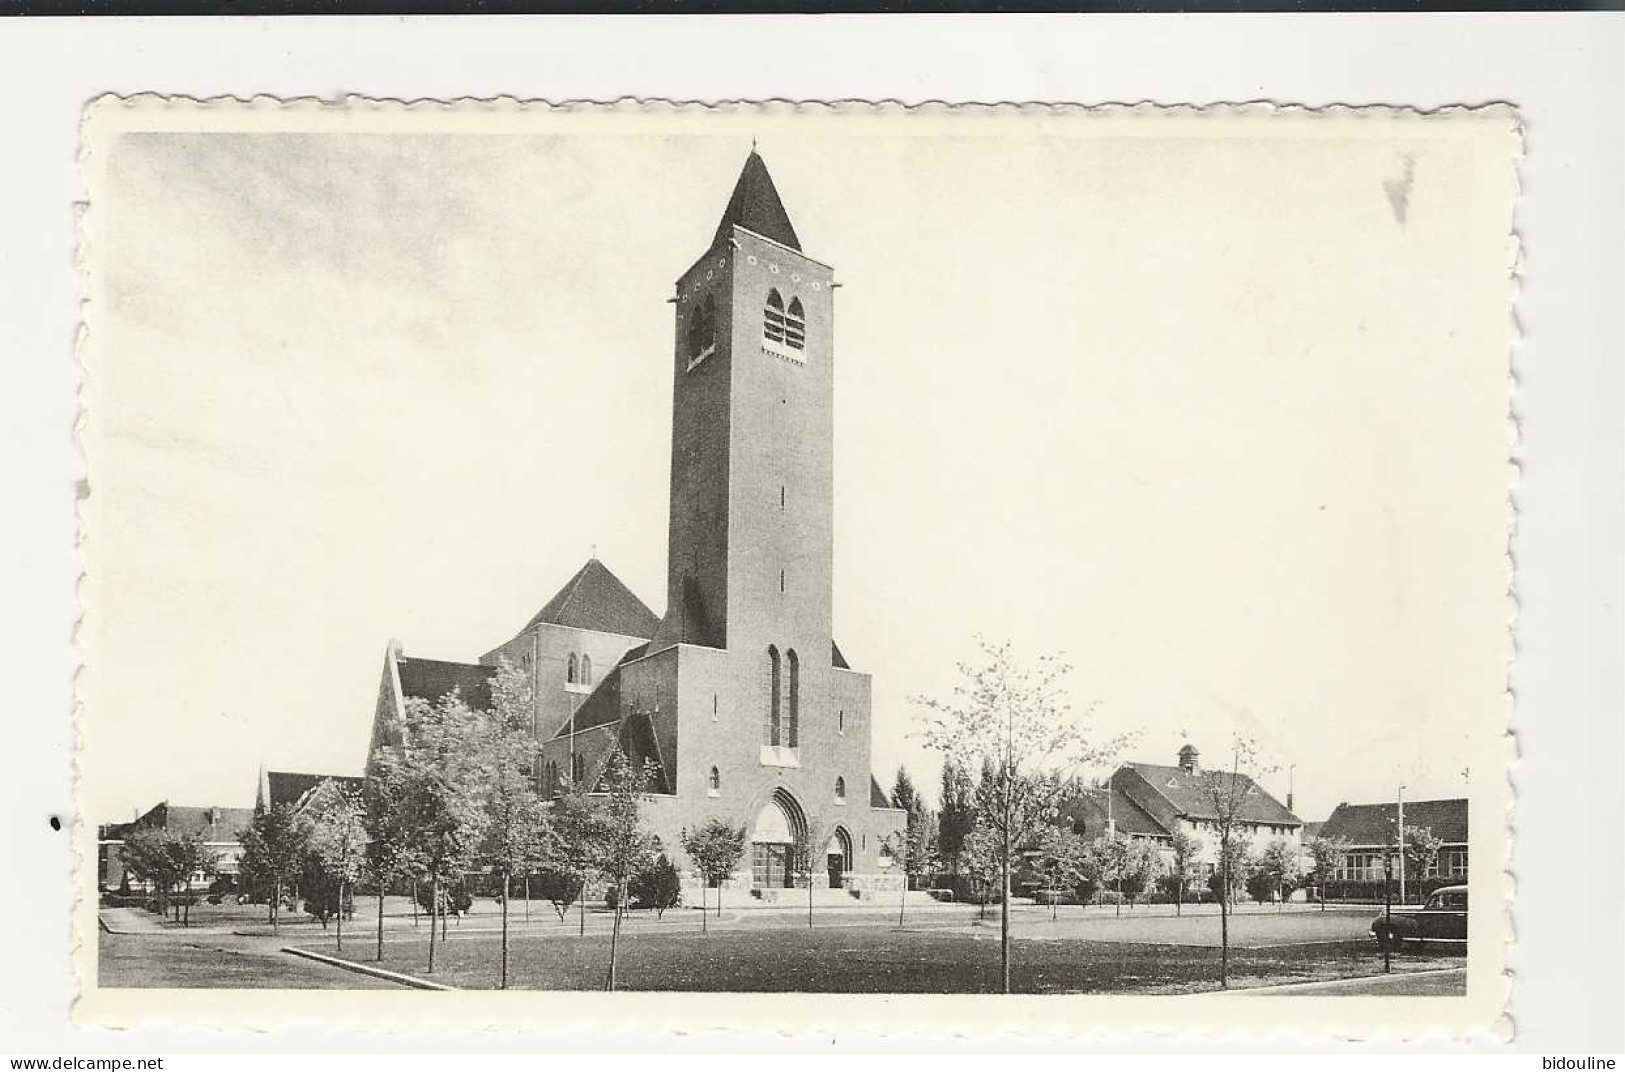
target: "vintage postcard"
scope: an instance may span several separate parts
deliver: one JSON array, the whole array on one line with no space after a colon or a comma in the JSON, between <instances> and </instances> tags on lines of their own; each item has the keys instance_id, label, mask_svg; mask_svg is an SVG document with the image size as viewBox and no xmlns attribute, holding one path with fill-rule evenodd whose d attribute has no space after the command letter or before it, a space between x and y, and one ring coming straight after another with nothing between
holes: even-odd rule
<instances>
[{"instance_id":1,"label":"vintage postcard","mask_svg":"<svg viewBox=\"0 0 1625 1072\"><path fill-rule=\"evenodd\" d=\"M829 1030L937 1036L1018 1032L1248 1039L1477 1038L1505 1032L1509 922L1512 395L1519 122L1511 109L995 106L183 100L137 96L96 101L84 119L82 446L86 457L79 687L79 1020L247 1028L305 1022L387 1029Z\"/></svg>"}]
</instances>

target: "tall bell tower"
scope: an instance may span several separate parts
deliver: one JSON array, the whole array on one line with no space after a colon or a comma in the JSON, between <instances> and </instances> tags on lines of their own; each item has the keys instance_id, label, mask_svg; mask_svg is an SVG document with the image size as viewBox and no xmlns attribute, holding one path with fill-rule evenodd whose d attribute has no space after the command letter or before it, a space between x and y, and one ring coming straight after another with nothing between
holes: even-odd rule
<instances>
[{"instance_id":1,"label":"tall bell tower","mask_svg":"<svg viewBox=\"0 0 1625 1072\"><path fill-rule=\"evenodd\" d=\"M667 611L650 650L680 643L745 652L796 651L806 668L830 662L833 540L833 270L805 253L761 156L751 151L709 247L677 283Z\"/></svg>"}]
</instances>

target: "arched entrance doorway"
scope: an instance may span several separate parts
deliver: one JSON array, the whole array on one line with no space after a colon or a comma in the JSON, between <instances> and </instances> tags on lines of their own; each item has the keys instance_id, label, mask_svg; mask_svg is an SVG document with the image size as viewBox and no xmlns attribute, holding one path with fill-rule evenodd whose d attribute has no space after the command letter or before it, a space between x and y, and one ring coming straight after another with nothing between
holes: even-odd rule
<instances>
[{"instance_id":1,"label":"arched entrance doorway","mask_svg":"<svg viewBox=\"0 0 1625 1072\"><path fill-rule=\"evenodd\" d=\"M844 887L844 874L852 869L852 848L850 836L842 827L837 827L832 834L825 848L825 858L829 888L838 889Z\"/></svg>"},{"instance_id":2,"label":"arched entrance doorway","mask_svg":"<svg viewBox=\"0 0 1625 1072\"><path fill-rule=\"evenodd\" d=\"M758 813L751 832L753 886L760 888L787 888L794 885L794 875L790 863L791 848L798 838L805 837L806 825L804 814L792 795L779 788Z\"/></svg>"}]
</instances>

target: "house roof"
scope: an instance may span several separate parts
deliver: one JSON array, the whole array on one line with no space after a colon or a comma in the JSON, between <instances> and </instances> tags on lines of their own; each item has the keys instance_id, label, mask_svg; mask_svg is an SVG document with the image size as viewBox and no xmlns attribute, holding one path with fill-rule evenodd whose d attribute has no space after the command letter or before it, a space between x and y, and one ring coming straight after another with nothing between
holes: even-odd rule
<instances>
[{"instance_id":1,"label":"house roof","mask_svg":"<svg viewBox=\"0 0 1625 1072\"><path fill-rule=\"evenodd\" d=\"M478 710L490 709L491 703L491 683L497 668L493 666L400 656L396 660L403 698L418 698L434 703L455 690L469 707Z\"/></svg>"},{"instance_id":2,"label":"house roof","mask_svg":"<svg viewBox=\"0 0 1625 1072\"><path fill-rule=\"evenodd\" d=\"M364 786L364 779L360 777L294 772L266 771L264 775L265 782L264 787L266 799L262 802L267 809L282 805L298 806L311 791L322 782L331 778L342 785L359 791Z\"/></svg>"},{"instance_id":3,"label":"house roof","mask_svg":"<svg viewBox=\"0 0 1625 1072\"><path fill-rule=\"evenodd\" d=\"M832 667L842 669L851 669L844 655L838 645L832 639Z\"/></svg>"},{"instance_id":4,"label":"house roof","mask_svg":"<svg viewBox=\"0 0 1625 1072\"><path fill-rule=\"evenodd\" d=\"M1212 820L1218 818L1209 787L1208 773L1217 773L1222 779L1237 778L1242 782L1243 798L1236 818L1244 822L1301 825L1301 821L1283 805L1245 775L1232 775L1226 772L1188 771L1180 767L1134 762L1123 765L1138 774L1179 812L1194 818Z\"/></svg>"},{"instance_id":5,"label":"house roof","mask_svg":"<svg viewBox=\"0 0 1625 1072\"><path fill-rule=\"evenodd\" d=\"M747 159L714 236L713 246L727 238L736 225L797 251L801 250L800 243L773 182L760 155L753 150Z\"/></svg>"},{"instance_id":6,"label":"house roof","mask_svg":"<svg viewBox=\"0 0 1625 1072\"><path fill-rule=\"evenodd\" d=\"M648 643L629 649L596 683L591 692L575 711L572 717L563 721L554 735L555 739L569 737L573 731L577 733L603 725L620 722L622 718L621 691L621 674L623 666L647 654Z\"/></svg>"},{"instance_id":7,"label":"house roof","mask_svg":"<svg viewBox=\"0 0 1625 1072\"><path fill-rule=\"evenodd\" d=\"M589 559L577 572L530 620L520 633L528 632L541 623L610 633L646 639L652 638L659 623L657 616L606 567L595 557Z\"/></svg>"},{"instance_id":8,"label":"house roof","mask_svg":"<svg viewBox=\"0 0 1625 1072\"><path fill-rule=\"evenodd\" d=\"M1321 827L1320 835L1329 838L1342 838L1354 845L1382 845L1397 822L1398 802L1372 804L1339 804ZM1404 807L1405 825L1428 828L1433 836L1448 844L1465 844L1468 840L1468 803L1466 799L1444 799L1427 801L1406 801Z\"/></svg>"},{"instance_id":9,"label":"house roof","mask_svg":"<svg viewBox=\"0 0 1625 1072\"><path fill-rule=\"evenodd\" d=\"M871 794L871 808L895 809L895 805L890 800L875 777L871 774L870 784Z\"/></svg>"},{"instance_id":10,"label":"house roof","mask_svg":"<svg viewBox=\"0 0 1625 1072\"><path fill-rule=\"evenodd\" d=\"M164 802L154 807L132 823L124 824L120 837L139 827L157 827L174 834L199 836L206 842L238 841L238 833L253 819L253 808L179 806Z\"/></svg>"},{"instance_id":11,"label":"house roof","mask_svg":"<svg viewBox=\"0 0 1625 1072\"><path fill-rule=\"evenodd\" d=\"M1113 821L1118 831L1126 835L1148 837L1170 837L1170 833L1148 813L1119 789L1083 789L1060 806L1060 818L1071 825L1074 831L1091 835L1104 831L1108 825L1108 820Z\"/></svg>"}]
</instances>

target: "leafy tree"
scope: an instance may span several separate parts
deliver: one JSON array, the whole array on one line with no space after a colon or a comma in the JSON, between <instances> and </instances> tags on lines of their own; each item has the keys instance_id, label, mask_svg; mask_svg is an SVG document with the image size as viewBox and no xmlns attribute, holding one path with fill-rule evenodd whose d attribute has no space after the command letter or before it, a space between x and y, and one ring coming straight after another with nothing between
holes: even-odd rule
<instances>
[{"instance_id":1,"label":"leafy tree","mask_svg":"<svg viewBox=\"0 0 1625 1072\"><path fill-rule=\"evenodd\" d=\"M700 873L702 880L702 931L707 930L705 905L703 901L705 888L714 885L718 888L717 913L720 918L722 889L743 856L747 835L745 826L733 827L722 819L713 817L695 831L683 830L680 839L682 847Z\"/></svg>"},{"instance_id":2,"label":"leafy tree","mask_svg":"<svg viewBox=\"0 0 1625 1072\"><path fill-rule=\"evenodd\" d=\"M966 766L978 766L984 771L976 801L978 820L998 833L1001 868L1001 983L1004 993L1010 990L1010 876L1014 852L1057 814L1060 802L1073 790L1072 777L1081 766L1102 764L1123 747L1125 738L1094 745L1084 731L1083 720L1074 716L1062 683L1071 668L1057 656L1041 656L1033 667L1019 663L1010 644L982 643L981 665L960 664L962 681L949 698L916 697L914 701L926 709L925 739L937 752Z\"/></svg>"},{"instance_id":3,"label":"leafy tree","mask_svg":"<svg viewBox=\"0 0 1625 1072\"><path fill-rule=\"evenodd\" d=\"M268 896L268 911L273 933L277 931L280 919L284 885L297 879L302 871L308 827L289 804L278 804L255 814L247 827L239 835L244 852L239 866L245 881L257 887Z\"/></svg>"},{"instance_id":4,"label":"leafy tree","mask_svg":"<svg viewBox=\"0 0 1625 1072\"><path fill-rule=\"evenodd\" d=\"M1084 873L1088 850L1083 838L1071 830L1061 826L1047 825L1039 831L1034 861L1038 872L1051 896L1052 920L1058 918L1060 891L1075 888Z\"/></svg>"},{"instance_id":5,"label":"leafy tree","mask_svg":"<svg viewBox=\"0 0 1625 1072\"><path fill-rule=\"evenodd\" d=\"M960 854L960 870L972 883L977 895L979 919L984 918L990 891L996 886L1003 871L1004 864L1002 835L990 827L978 821L964 839Z\"/></svg>"},{"instance_id":6,"label":"leafy tree","mask_svg":"<svg viewBox=\"0 0 1625 1072\"><path fill-rule=\"evenodd\" d=\"M1185 890L1200 877L1203 842L1199 837L1183 829L1176 829L1170 840L1173 858L1169 882L1176 904L1176 915L1182 915L1182 906Z\"/></svg>"},{"instance_id":7,"label":"leafy tree","mask_svg":"<svg viewBox=\"0 0 1625 1072\"><path fill-rule=\"evenodd\" d=\"M336 948L342 952L343 926L352 886L359 879L366 861L367 832L365 804L358 794L344 788L334 779L329 778L320 783L312 793L305 810L309 825L307 841L309 853L323 875L336 885Z\"/></svg>"},{"instance_id":8,"label":"leafy tree","mask_svg":"<svg viewBox=\"0 0 1625 1072\"><path fill-rule=\"evenodd\" d=\"M1271 894L1275 895L1283 906L1286 899L1298 886L1302 879L1301 850L1299 845L1285 838L1275 838L1265 845L1254 866L1254 870L1267 878L1269 886L1266 898Z\"/></svg>"},{"instance_id":9,"label":"leafy tree","mask_svg":"<svg viewBox=\"0 0 1625 1072\"><path fill-rule=\"evenodd\" d=\"M814 878L818 869L817 847L806 830L797 830L792 835L792 841L787 848L786 869L795 884L804 885L807 891L807 924L810 929L813 925Z\"/></svg>"},{"instance_id":10,"label":"leafy tree","mask_svg":"<svg viewBox=\"0 0 1625 1072\"><path fill-rule=\"evenodd\" d=\"M1091 874L1100 888L1110 887L1115 893L1121 895L1123 882L1130 863L1130 841L1126 836L1114 831L1109 831L1100 835L1090 844L1088 857ZM1121 915L1122 899L1119 895L1115 900L1116 914Z\"/></svg>"},{"instance_id":11,"label":"leafy tree","mask_svg":"<svg viewBox=\"0 0 1625 1072\"><path fill-rule=\"evenodd\" d=\"M418 697L407 700L403 753L403 787L411 835L411 857L428 883L431 910L427 972L434 971L437 915L442 938L446 928L445 885L461 877L475 861L484 840L487 817L484 806L482 720L454 691L433 705Z\"/></svg>"},{"instance_id":12,"label":"leafy tree","mask_svg":"<svg viewBox=\"0 0 1625 1072\"><path fill-rule=\"evenodd\" d=\"M974 826L974 788L965 769L950 757L944 759L941 776L940 799L940 810L938 814L938 851L944 864L951 873L958 874L960 853L964 840Z\"/></svg>"},{"instance_id":13,"label":"leafy tree","mask_svg":"<svg viewBox=\"0 0 1625 1072\"><path fill-rule=\"evenodd\" d=\"M910 884L910 878L927 874L937 863L936 840L937 818L916 788L905 767L899 766L890 798L891 805L906 812L905 836L893 849L893 853L902 863L905 893Z\"/></svg>"},{"instance_id":14,"label":"leafy tree","mask_svg":"<svg viewBox=\"0 0 1625 1072\"><path fill-rule=\"evenodd\" d=\"M1322 911L1326 909L1327 894L1336 873L1350 844L1344 839L1316 836L1306 839L1304 844L1312 863L1311 873L1320 889L1320 898Z\"/></svg>"},{"instance_id":15,"label":"leafy tree","mask_svg":"<svg viewBox=\"0 0 1625 1072\"><path fill-rule=\"evenodd\" d=\"M636 765L617 747L611 756L604 775L603 830L598 863L601 873L615 893L614 917L605 990L615 990L619 932L627 896L627 884L633 876L648 866L659 843L642 822L642 805L654 772L652 762Z\"/></svg>"},{"instance_id":16,"label":"leafy tree","mask_svg":"<svg viewBox=\"0 0 1625 1072\"><path fill-rule=\"evenodd\" d=\"M585 897L587 884L598 871L606 836L605 817L600 802L588 793L585 786L571 783L565 786L564 791L553 800L550 815L555 840L554 854L558 867L575 875L577 880L578 933L585 934Z\"/></svg>"},{"instance_id":17,"label":"leafy tree","mask_svg":"<svg viewBox=\"0 0 1625 1072\"><path fill-rule=\"evenodd\" d=\"M501 879L500 989L507 989L509 976L509 915L513 877L528 874L545 860L552 847L552 833L545 807L535 790L533 740L530 730L532 698L528 675L503 658L492 683L493 704L481 742L482 780L485 790L484 836L479 855Z\"/></svg>"},{"instance_id":18,"label":"leafy tree","mask_svg":"<svg viewBox=\"0 0 1625 1072\"><path fill-rule=\"evenodd\" d=\"M1129 897L1131 902L1151 888L1162 869L1160 852L1155 842L1144 838L1129 838L1127 842L1122 860L1122 867L1119 883L1119 892Z\"/></svg>"},{"instance_id":19,"label":"leafy tree","mask_svg":"<svg viewBox=\"0 0 1625 1072\"><path fill-rule=\"evenodd\" d=\"M1403 852L1407 875L1415 875L1416 889L1421 892L1423 882L1428 870L1436 864L1440 850L1443 844L1442 840L1432 835L1431 828L1406 825L1403 832Z\"/></svg>"},{"instance_id":20,"label":"leafy tree","mask_svg":"<svg viewBox=\"0 0 1625 1072\"><path fill-rule=\"evenodd\" d=\"M376 961L384 960L384 904L389 885L396 880L415 877L421 868L415 854L415 839L411 825L409 783L402 757L391 749L379 749L375 754L365 786L363 823L367 837L366 852L367 868L376 884L377 908ZM414 919L418 908L415 887L412 896Z\"/></svg>"},{"instance_id":21,"label":"leafy tree","mask_svg":"<svg viewBox=\"0 0 1625 1072\"><path fill-rule=\"evenodd\" d=\"M187 890L194 874L208 876L215 873L216 857L206 849L200 835L182 835L157 827L141 827L131 833L126 840L123 853L124 865L130 873L152 885L156 893L160 914L167 914L171 906L170 898ZM177 921L189 926L190 897L178 896L173 905Z\"/></svg>"},{"instance_id":22,"label":"leafy tree","mask_svg":"<svg viewBox=\"0 0 1625 1072\"><path fill-rule=\"evenodd\" d=\"M629 891L634 907L653 908L657 914L657 918L663 918L663 913L666 909L677 906L681 901L681 880L676 868L665 854L661 853L652 864L634 876L629 886Z\"/></svg>"},{"instance_id":23,"label":"leafy tree","mask_svg":"<svg viewBox=\"0 0 1625 1072\"><path fill-rule=\"evenodd\" d=\"M582 894L583 880L579 872L552 867L540 870L535 877L536 889L542 897L550 902L561 922L570 908Z\"/></svg>"},{"instance_id":24,"label":"leafy tree","mask_svg":"<svg viewBox=\"0 0 1625 1072\"><path fill-rule=\"evenodd\" d=\"M1205 792L1213 811L1220 845L1219 873L1226 877L1219 885L1221 928L1221 988L1228 988L1229 947L1228 934L1231 893L1246 872L1239 859L1243 850L1238 824L1258 780L1265 773L1256 741L1238 732L1232 738L1228 770L1204 770L1202 776Z\"/></svg>"}]
</instances>

